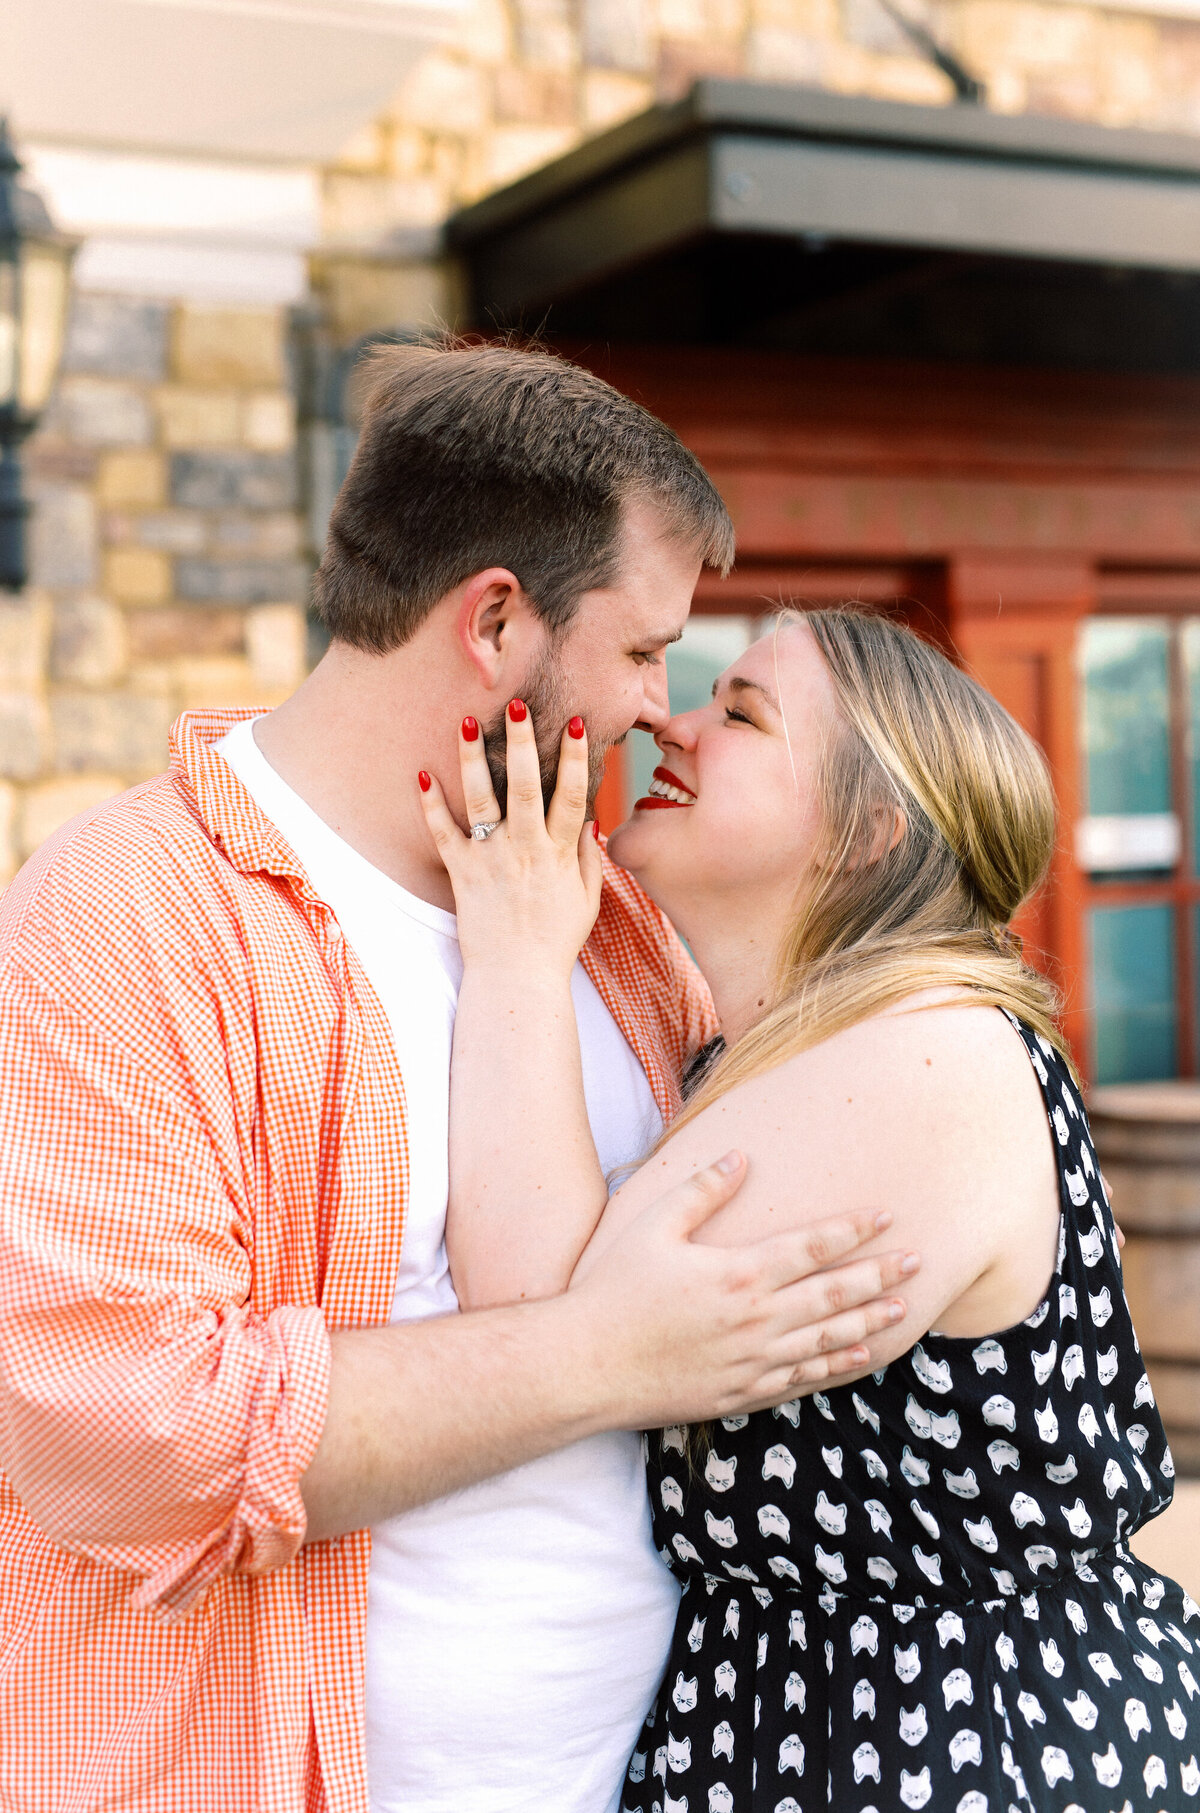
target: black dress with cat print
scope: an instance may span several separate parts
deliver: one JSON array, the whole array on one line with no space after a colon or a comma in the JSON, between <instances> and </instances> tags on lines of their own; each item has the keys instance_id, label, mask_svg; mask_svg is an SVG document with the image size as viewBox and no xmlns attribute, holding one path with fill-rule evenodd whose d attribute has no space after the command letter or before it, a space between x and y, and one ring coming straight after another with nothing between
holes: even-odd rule
<instances>
[{"instance_id":1,"label":"black dress with cat print","mask_svg":"<svg viewBox=\"0 0 1200 1813\"><path fill-rule=\"evenodd\" d=\"M622 1803L632 1813L818 1813L1179 1813L1200 1807L1200 1610L1180 1588L1133 1557L1126 1539L1170 1501L1173 1467L1124 1298L1115 1232L1080 1103L1063 1060L1046 1042L1015 1022L1037 1073L1050 1117L1060 1172L1062 1220L1056 1271L1045 1299L1025 1322L985 1339L929 1336L881 1373L766 1413L724 1419L689 1457L679 1428L650 1438L648 1469L657 1542L684 1590L665 1682L631 1763Z\"/></svg>"}]
</instances>

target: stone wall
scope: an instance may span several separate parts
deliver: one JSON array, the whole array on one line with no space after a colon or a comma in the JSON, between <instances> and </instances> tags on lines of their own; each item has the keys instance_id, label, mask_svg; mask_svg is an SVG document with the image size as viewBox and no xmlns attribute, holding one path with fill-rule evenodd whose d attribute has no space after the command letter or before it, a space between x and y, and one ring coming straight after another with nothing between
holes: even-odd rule
<instances>
[{"instance_id":1,"label":"stone wall","mask_svg":"<svg viewBox=\"0 0 1200 1813\"><path fill-rule=\"evenodd\" d=\"M53 403L26 455L31 500L31 586L23 596L0 595L0 881L64 819L165 766L167 730L186 705L275 703L295 685L304 668L304 600L308 580L297 494L295 409L289 381L286 311L215 309L83 293L75 298L63 371Z\"/></svg>"},{"instance_id":2,"label":"stone wall","mask_svg":"<svg viewBox=\"0 0 1200 1813\"><path fill-rule=\"evenodd\" d=\"M914 48L878 0L474 0L453 43L422 58L385 115L360 132L324 178L325 251L316 274L333 329L344 340L383 325L455 318L454 275L425 256L422 247L448 212L562 154L580 140L659 100L678 98L697 77L711 75L800 83L916 104L940 104L953 99L950 82ZM925 23L987 86L989 106L1003 112L1032 111L1113 125L1200 131L1200 20L1068 3L1064 0L898 0L911 16Z\"/></svg>"},{"instance_id":3,"label":"stone wall","mask_svg":"<svg viewBox=\"0 0 1200 1813\"><path fill-rule=\"evenodd\" d=\"M185 704L276 702L304 672L305 514L297 489L295 410L284 309L217 309L84 293L76 299L63 375L53 407L29 452L34 583L24 598L0 598L0 882L65 817L164 765L167 725ZM323 176L323 244L310 261L319 339L345 349L366 333L457 321L460 299L453 267L436 252L445 215L706 74L797 82L925 105L951 100L949 81L914 49L878 0L470 0L455 39L417 61L384 116L366 124ZM990 106L1128 125L1200 132L1200 20L1048 0L903 0L987 85ZM329 446L311 438L318 492L327 491L344 452L333 428Z\"/></svg>"}]
</instances>

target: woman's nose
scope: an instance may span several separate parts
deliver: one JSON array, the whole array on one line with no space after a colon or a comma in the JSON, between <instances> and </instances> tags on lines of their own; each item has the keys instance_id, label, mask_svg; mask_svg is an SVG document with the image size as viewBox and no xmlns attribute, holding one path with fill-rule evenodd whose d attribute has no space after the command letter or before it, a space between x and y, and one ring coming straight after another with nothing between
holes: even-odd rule
<instances>
[{"instance_id":1,"label":"woman's nose","mask_svg":"<svg viewBox=\"0 0 1200 1813\"><path fill-rule=\"evenodd\" d=\"M692 711L675 715L655 737L656 743L664 753L669 746L688 752L695 750L700 726L700 712Z\"/></svg>"}]
</instances>

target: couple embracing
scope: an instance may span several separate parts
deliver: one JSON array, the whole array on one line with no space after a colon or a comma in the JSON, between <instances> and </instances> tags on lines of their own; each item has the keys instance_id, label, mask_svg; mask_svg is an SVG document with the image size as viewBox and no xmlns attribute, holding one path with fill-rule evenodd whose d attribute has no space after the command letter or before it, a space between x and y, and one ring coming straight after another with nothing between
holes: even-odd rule
<instances>
[{"instance_id":1,"label":"couple embracing","mask_svg":"<svg viewBox=\"0 0 1200 1813\"><path fill-rule=\"evenodd\" d=\"M710 706L672 718L663 667L703 566L729 567L733 530L710 480L667 428L588 374L536 351L429 346L383 354L317 585L330 651L293 698L270 714L191 713L175 728L171 771L68 826L25 867L0 907L0 1265L0 1802L21 1812L208 1813L900 1813L1170 1813L1200 1804L1200 1615L1184 1593L1131 1555L1127 1537L1170 1500L1171 1462L1124 1302L1115 1232L1051 995L1006 930L1048 865L1054 805L1039 753L990 696L906 630L852 611L787 614L718 681ZM590 811L605 751L637 725L662 752L651 791L603 850Z\"/></svg>"}]
</instances>

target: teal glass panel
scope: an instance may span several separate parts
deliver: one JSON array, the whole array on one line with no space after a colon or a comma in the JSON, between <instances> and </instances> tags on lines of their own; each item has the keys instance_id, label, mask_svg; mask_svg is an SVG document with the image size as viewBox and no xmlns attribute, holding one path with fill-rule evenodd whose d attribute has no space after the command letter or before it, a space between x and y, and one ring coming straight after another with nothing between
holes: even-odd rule
<instances>
[{"instance_id":1,"label":"teal glass panel","mask_svg":"<svg viewBox=\"0 0 1200 1813\"><path fill-rule=\"evenodd\" d=\"M1158 620L1092 619L1084 627L1082 640L1083 726L1087 813L1096 816L1162 813L1171 810L1169 734L1168 630Z\"/></svg>"},{"instance_id":2,"label":"teal glass panel","mask_svg":"<svg viewBox=\"0 0 1200 1813\"><path fill-rule=\"evenodd\" d=\"M1177 1013L1175 987L1174 913L1170 906L1151 905L1115 908L1097 908L1090 911L1091 988L1094 1046L1093 1072L1096 1083L1164 1079L1177 1074Z\"/></svg>"},{"instance_id":3,"label":"teal glass panel","mask_svg":"<svg viewBox=\"0 0 1200 1813\"><path fill-rule=\"evenodd\" d=\"M758 621L745 616L698 615L688 620L681 640L667 649L666 660L671 710L675 715L709 703L714 681L745 649L758 632ZM652 736L636 730L628 738L630 788L629 803L645 794L653 771L662 758Z\"/></svg>"},{"instance_id":4,"label":"teal glass panel","mask_svg":"<svg viewBox=\"0 0 1200 1813\"><path fill-rule=\"evenodd\" d=\"M1200 874L1200 620L1188 619L1182 627L1181 644L1185 684L1187 719L1186 731L1188 763L1189 800L1186 808L1191 828L1191 860L1193 874Z\"/></svg>"}]
</instances>

